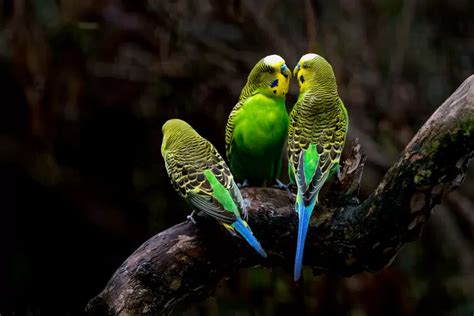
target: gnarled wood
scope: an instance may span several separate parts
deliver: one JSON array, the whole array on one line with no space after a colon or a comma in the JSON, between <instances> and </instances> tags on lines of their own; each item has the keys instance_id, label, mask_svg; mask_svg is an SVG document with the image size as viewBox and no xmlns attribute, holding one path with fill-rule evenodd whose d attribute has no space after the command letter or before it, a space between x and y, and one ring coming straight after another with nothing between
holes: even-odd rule
<instances>
[{"instance_id":1,"label":"gnarled wood","mask_svg":"<svg viewBox=\"0 0 474 316\"><path fill-rule=\"evenodd\" d=\"M415 239L437 203L441 201L444 194L457 188L464 178L468 162L474 151L474 76L471 76L445 101L419 131L401 155L399 161L391 167L373 194L360 204L356 196L365 158L360 152L360 146L356 144L350 158L346 160L339 181L334 182L314 213L307 238L304 263L318 273L328 272L349 275L365 271L376 271L390 263L404 243ZM262 259L242 241L232 237L213 220L199 219L197 226L185 221L154 236L137 249L119 268L101 293L89 302L87 312L98 314L119 315L139 314L148 312L161 315L169 313L177 303L185 300L198 301L209 296L220 280L239 269L259 265L274 266L279 264L292 269L296 239L297 220L285 191L268 188L248 188L241 191L249 204L249 221L255 234L269 254L269 259Z\"/></svg>"}]
</instances>

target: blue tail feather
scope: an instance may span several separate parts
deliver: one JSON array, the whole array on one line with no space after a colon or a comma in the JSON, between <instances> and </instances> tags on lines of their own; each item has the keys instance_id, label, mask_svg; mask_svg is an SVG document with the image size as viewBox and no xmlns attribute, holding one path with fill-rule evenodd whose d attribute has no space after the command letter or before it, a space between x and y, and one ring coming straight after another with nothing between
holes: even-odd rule
<instances>
[{"instance_id":1,"label":"blue tail feather","mask_svg":"<svg viewBox=\"0 0 474 316\"><path fill-rule=\"evenodd\" d=\"M303 203L296 203L295 205L296 211L298 214L299 219L298 224L298 232L296 252L295 258L294 273L294 280L297 281L300 279L302 271L303 256L304 252L305 241L310 220L312 212L314 207L314 203L310 203L306 208Z\"/></svg>"},{"instance_id":2,"label":"blue tail feather","mask_svg":"<svg viewBox=\"0 0 474 316\"><path fill-rule=\"evenodd\" d=\"M232 225L233 228L242 235L247 242L262 256L265 258L267 257L267 254L259 242L255 237L248 226L242 219L238 218Z\"/></svg>"}]
</instances>

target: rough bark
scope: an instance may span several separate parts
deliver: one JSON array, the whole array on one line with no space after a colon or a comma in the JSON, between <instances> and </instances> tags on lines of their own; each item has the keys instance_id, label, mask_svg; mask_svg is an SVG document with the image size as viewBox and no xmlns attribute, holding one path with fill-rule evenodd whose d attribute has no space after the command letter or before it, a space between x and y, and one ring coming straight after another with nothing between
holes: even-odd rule
<instances>
[{"instance_id":1,"label":"rough bark","mask_svg":"<svg viewBox=\"0 0 474 316\"><path fill-rule=\"evenodd\" d=\"M474 151L474 76L471 76L444 102L418 132L402 153L399 160L389 170L373 194L360 204L356 197L365 159L358 144L353 147L351 157L345 161L340 177L331 186L314 213L307 238L304 263L313 268L314 273L334 273L347 276L364 271L377 271L390 263L405 242L416 239L435 206L447 192L454 190L461 184L466 172L468 162ZM289 274L293 265L297 220L285 191L269 188L249 188L241 190L249 204L250 224L255 234L269 254L269 259L262 259L240 239L231 237L214 221L199 217L197 225L187 222L180 223L152 237L137 249L120 267L114 274L103 291L89 302L87 309L89 313L115 315L130 315L147 313L164 315L171 312L176 304L183 301L199 301L209 296L221 280L231 275L238 269L259 265L268 266L282 265L288 267Z\"/></svg>"}]
</instances>

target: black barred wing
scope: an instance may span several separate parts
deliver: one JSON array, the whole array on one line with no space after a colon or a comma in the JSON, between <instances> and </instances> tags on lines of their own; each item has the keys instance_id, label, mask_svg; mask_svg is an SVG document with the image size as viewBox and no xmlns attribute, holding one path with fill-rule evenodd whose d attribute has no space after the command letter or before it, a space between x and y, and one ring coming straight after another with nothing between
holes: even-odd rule
<instances>
[{"instance_id":1,"label":"black barred wing","mask_svg":"<svg viewBox=\"0 0 474 316\"><path fill-rule=\"evenodd\" d=\"M214 198L212 188L204 173L208 169L223 186L229 189L231 194L242 213L245 213L241 196L237 186L234 181L228 167L217 152L214 147L209 147L209 154L195 161L187 161L183 162L176 158L176 154L172 153L167 153L166 166L173 186L186 200L191 205L193 209L205 212L218 220L227 223L231 223L236 220L235 214L224 209L220 203Z\"/></svg>"},{"instance_id":2,"label":"black barred wing","mask_svg":"<svg viewBox=\"0 0 474 316\"><path fill-rule=\"evenodd\" d=\"M314 195L318 193L324 183L327 179L332 169L338 166L345 140L347 129L347 113L343 107L337 106L330 106L331 110L326 110L321 106L319 106L320 100L315 96L305 96L296 105L290 115L290 122L288 144L288 154L289 164L295 174L296 179L302 190L305 199L310 200ZM315 144L319 157L319 162L315 173L310 183L306 185L304 178L303 151L307 151L311 144ZM341 102L338 98L336 101Z\"/></svg>"}]
</instances>

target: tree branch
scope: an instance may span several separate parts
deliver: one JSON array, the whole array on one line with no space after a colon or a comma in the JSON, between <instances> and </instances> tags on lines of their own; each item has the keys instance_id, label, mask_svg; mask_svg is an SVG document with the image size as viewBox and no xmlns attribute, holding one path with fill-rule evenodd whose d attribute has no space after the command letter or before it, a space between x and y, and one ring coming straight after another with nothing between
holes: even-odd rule
<instances>
[{"instance_id":1,"label":"tree branch","mask_svg":"<svg viewBox=\"0 0 474 316\"><path fill-rule=\"evenodd\" d=\"M306 243L305 265L312 267L316 273L330 272L348 276L363 271L376 271L390 263L404 243L417 238L423 225L444 194L457 188L461 183L466 173L468 161L474 151L474 76L471 76L444 102L420 130L402 153L398 162L392 166L373 194L360 204L356 197L365 158L360 152L360 146L356 144L349 159L345 161L340 179L332 184L313 216ZM296 241L297 219L285 191L268 188L248 188L241 191L249 204L250 224L255 234L269 254L269 258L265 260L261 258L241 240L232 237L213 220L199 218L196 226L187 221L176 225L152 237L141 246L120 266L102 292L88 303L87 312L98 314L125 315L149 312L160 315L170 313L176 304L184 300L197 301L204 299L213 292L220 280L231 275L238 269L259 265L292 267Z\"/></svg>"}]
</instances>

